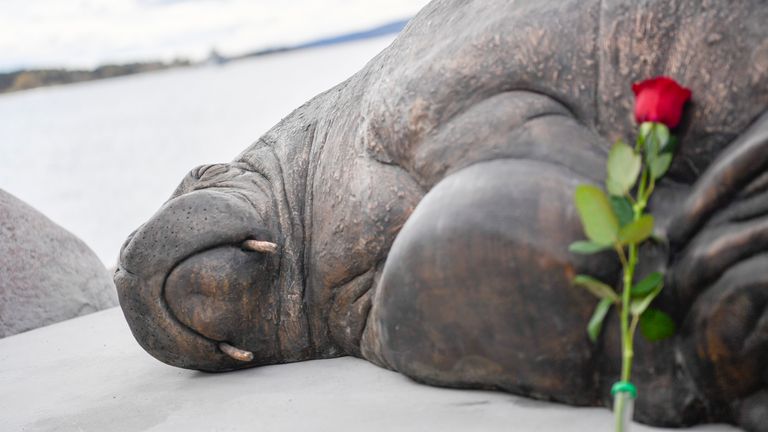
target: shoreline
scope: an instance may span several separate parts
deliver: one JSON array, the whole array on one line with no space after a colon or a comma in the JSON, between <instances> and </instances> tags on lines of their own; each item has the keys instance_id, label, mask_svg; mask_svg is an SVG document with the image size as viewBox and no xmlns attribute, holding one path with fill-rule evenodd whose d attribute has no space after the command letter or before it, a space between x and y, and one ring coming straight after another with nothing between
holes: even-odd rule
<instances>
[{"instance_id":1,"label":"shoreline","mask_svg":"<svg viewBox=\"0 0 768 432\"><path fill-rule=\"evenodd\" d=\"M270 47L230 56L223 55L212 49L207 59L200 61L194 61L179 58L169 62L155 61L102 65L90 70L84 69L50 68L38 69L25 69L9 72L0 72L0 95L19 92L38 88L87 82L183 67L198 66L207 64L220 65L235 61L270 55L342 44L399 33L407 23L409 19L402 19L383 24L366 30L345 33L333 36L319 38L294 45Z\"/></svg>"}]
</instances>

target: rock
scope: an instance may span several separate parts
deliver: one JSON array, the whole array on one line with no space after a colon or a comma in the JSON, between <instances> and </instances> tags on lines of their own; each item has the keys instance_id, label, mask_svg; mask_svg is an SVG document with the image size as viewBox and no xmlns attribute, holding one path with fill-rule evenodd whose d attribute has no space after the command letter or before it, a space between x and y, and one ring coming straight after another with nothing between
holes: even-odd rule
<instances>
[{"instance_id":1,"label":"rock","mask_svg":"<svg viewBox=\"0 0 768 432\"><path fill-rule=\"evenodd\" d=\"M0 188L0 338L94 312L117 305L116 291L110 276L103 264L85 243L27 204Z\"/></svg>"}]
</instances>

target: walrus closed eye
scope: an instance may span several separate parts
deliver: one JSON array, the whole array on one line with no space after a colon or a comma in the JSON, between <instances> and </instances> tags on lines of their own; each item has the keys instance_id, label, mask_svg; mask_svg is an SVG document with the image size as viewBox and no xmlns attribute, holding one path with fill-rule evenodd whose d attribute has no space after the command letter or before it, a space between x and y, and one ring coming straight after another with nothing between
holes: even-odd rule
<instances>
[{"instance_id":1,"label":"walrus closed eye","mask_svg":"<svg viewBox=\"0 0 768 432\"><path fill-rule=\"evenodd\" d=\"M655 425L680 426L706 422L731 422L751 431L768 432L768 233L768 21L768 9L759 1L707 3L697 1L565 0L550 1L438 0L428 5L387 48L356 75L298 108L230 163L193 168L168 202L124 243L115 279L123 311L136 339L151 355L173 366L214 371L345 355L356 355L430 385L488 388L576 405L609 405L609 388L618 375L619 337L608 331L593 345L584 330L594 307L593 298L569 283L578 272L615 282L620 266L609 253L587 257L569 254L567 245L584 237L571 199L579 183L601 184L609 143L633 130L630 82L658 75L674 76L696 95L676 133L681 140L669 175L657 185L651 205L663 241L644 244L639 275L665 269L667 285L655 306L669 313L681 329L675 337L655 344L638 340L633 371L640 395L635 406L635 420Z\"/></svg>"}]
</instances>

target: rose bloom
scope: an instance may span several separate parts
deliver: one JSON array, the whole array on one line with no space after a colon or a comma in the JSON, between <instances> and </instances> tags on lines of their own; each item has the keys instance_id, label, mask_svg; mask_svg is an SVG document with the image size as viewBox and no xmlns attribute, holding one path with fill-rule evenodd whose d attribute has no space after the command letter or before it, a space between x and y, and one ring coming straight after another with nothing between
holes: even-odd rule
<instances>
[{"instance_id":1,"label":"rose bloom","mask_svg":"<svg viewBox=\"0 0 768 432\"><path fill-rule=\"evenodd\" d=\"M635 117L638 124L645 122L656 122L665 124L670 129L675 127L679 124L684 104L691 98L691 91L681 86L674 80L663 75L633 84L632 89L635 95Z\"/></svg>"}]
</instances>

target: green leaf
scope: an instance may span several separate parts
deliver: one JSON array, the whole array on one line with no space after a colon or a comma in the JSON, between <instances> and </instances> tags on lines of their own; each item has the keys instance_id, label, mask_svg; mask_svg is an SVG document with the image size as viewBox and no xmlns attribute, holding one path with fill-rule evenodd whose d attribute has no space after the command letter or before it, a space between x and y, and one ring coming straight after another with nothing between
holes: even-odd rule
<instances>
[{"instance_id":1,"label":"green leaf","mask_svg":"<svg viewBox=\"0 0 768 432\"><path fill-rule=\"evenodd\" d=\"M569 245L569 251L573 253L582 254L592 254L600 252L606 250L611 246L601 245L587 241L577 241Z\"/></svg>"},{"instance_id":2,"label":"green leaf","mask_svg":"<svg viewBox=\"0 0 768 432\"><path fill-rule=\"evenodd\" d=\"M647 239L653 232L654 219L652 215L642 215L639 219L635 220L628 225L622 228L619 233L619 239L622 244L637 244Z\"/></svg>"},{"instance_id":3,"label":"green leaf","mask_svg":"<svg viewBox=\"0 0 768 432\"><path fill-rule=\"evenodd\" d=\"M607 197L601 189L592 185L579 185L576 189L574 199L587 238L594 243L602 245L613 245L618 239L619 224L617 219L613 212Z\"/></svg>"},{"instance_id":4,"label":"green leaf","mask_svg":"<svg viewBox=\"0 0 768 432\"><path fill-rule=\"evenodd\" d=\"M578 275L573 278L573 283L584 288L597 297L601 299L607 299L613 302L619 303L621 300L618 295L613 289L612 287L592 277L585 275Z\"/></svg>"},{"instance_id":5,"label":"green leaf","mask_svg":"<svg viewBox=\"0 0 768 432\"><path fill-rule=\"evenodd\" d=\"M631 300L630 305L630 313L633 315L638 316L642 315L652 302L658 295L660 293L663 286L661 283L657 287L644 297Z\"/></svg>"},{"instance_id":6,"label":"green leaf","mask_svg":"<svg viewBox=\"0 0 768 432\"><path fill-rule=\"evenodd\" d=\"M619 221L620 226L623 227L631 223L634 217L633 207L629 200L625 197L610 196L610 202L613 210Z\"/></svg>"},{"instance_id":7,"label":"green leaf","mask_svg":"<svg viewBox=\"0 0 768 432\"><path fill-rule=\"evenodd\" d=\"M671 135L668 127L662 123L657 123L654 125L653 132L656 140L657 140L660 150L667 146L670 140Z\"/></svg>"},{"instance_id":8,"label":"green leaf","mask_svg":"<svg viewBox=\"0 0 768 432\"><path fill-rule=\"evenodd\" d=\"M644 139L644 145L646 160L649 164L657 158L662 149L666 147L670 140L670 132L666 125L659 123L653 123L650 128L645 128L641 127L641 134L645 130Z\"/></svg>"},{"instance_id":9,"label":"green leaf","mask_svg":"<svg viewBox=\"0 0 768 432\"><path fill-rule=\"evenodd\" d=\"M644 140L650 133L654 125L654 122L644 122L640 125L638 139L640 139Z\"/></svg>"},{"instance_id":10,"label":"green leaf","mask_svg":"<svg viewBox=\"0 0 768 432\"><path fill-rule=\"evenodd\" d=\"M669 315L660 310L654 308L650 308L644 312L640 318L640 330L644 337L650 341L656 341L668 338L675 334L676 328L675 323Z\"/></svg>"},{"instance_id":11,"label":"green leaf","mask_svg":"<svg viewBox=\"0 0 768 432\"><path fill-rule=\"evenodd\" d=\"M607 176L605 182L606 189L610 196L622 196L623 186L617 182L613 179Z\"/></svg>"},{"instance_id":12,"label":"green leaf","mask_svg":"<svg viewBox=\"0 0 768 432\"><path fill-rule=\"evenodd\" d=\"M642 160L640 156L635 153L634 149L625 143L618 141L612 147L609 154L607 164L607 172L606 187L611 195L620 196L624 196L634 185L640 172Z\"/></svg>"},{"instance_id":13,"label":"green leaf","mask_svg":"<svg viewBox=\"0 0 768 432\"><path fill-rule=\"evenodd\" d=\"M632 287L631 294L633 298L639 298L644 297L650 293L658 288L662 283L663 285L664 275L659 272L653 272Z\"/></svg>"},{"instance_id":14,"label":"green leaf","mask_svg":"<svg viewBox=\"0 0 768 432\"><path fill-rule=\"evenodd\" d=\"M650 161L649 164L650 172L654 179L659 179L666 173L669 168L671 164L672 158L672 154L668 153L662 153L656 158Z\"/></svg>"},{"instance_id":15,"label":"green leaf","mask_svg":"<svg viewBox=\"0 0 768 432\"><path fill-rule=\"evenodd\" d=\"M596 342L601 330L604 320L613 302L607 299L603 299L598 304L587 326L587 330L589 338L593 343Z\"/></svg>"}]
</instances>

